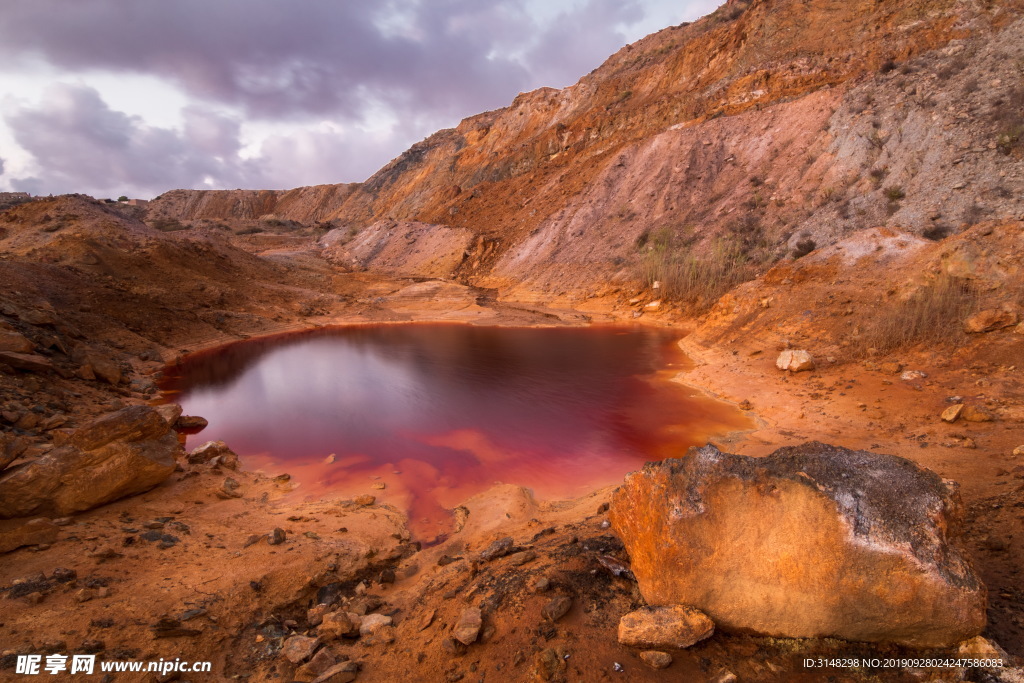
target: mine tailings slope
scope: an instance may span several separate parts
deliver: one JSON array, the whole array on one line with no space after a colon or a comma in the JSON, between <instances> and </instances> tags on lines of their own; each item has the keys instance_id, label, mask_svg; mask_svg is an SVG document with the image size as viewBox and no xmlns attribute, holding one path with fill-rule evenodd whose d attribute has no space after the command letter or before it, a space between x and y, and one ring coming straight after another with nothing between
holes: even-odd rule
<instances>
[{"instance_id":1,"label":"mine tailings slope","mask_svg":"<svg viewBox=\"0 0 1024 683\"><path fill-rule=\"evenodd\" d=\"M1022 97L1013 65L1024 56L1018 2L993 3L985 9L949 0L858 3L753 0L750 4L730 3L697 22L665 29L619 51L578 83L562 90L544 88L518 96L509 107L471 117L418 143L361 184L304 188L283 192L173 190L152 204L151 215L179 220L261 218L330 223L346 239L374 223L393 221L375 238L384 242L407 241L403 221L445 226L462 256L447 275L467 283L498 288L509 298L579 301L645 283L663 274L658 251L738 254L751 275L803 245L824 246L864 227L888 226L938 238L984 219L1016 218L1023 212L1021 178L1000 172L1019 161L1021 149L1004 138L1012 131Z\"/></svg>"}]
</instances>

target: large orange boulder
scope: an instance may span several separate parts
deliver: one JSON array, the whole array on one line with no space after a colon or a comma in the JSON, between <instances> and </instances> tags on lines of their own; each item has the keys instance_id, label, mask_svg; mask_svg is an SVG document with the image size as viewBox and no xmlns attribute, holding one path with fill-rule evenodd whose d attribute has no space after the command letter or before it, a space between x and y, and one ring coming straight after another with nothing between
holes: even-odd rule
<instances>
[{"instance_id":1,"label":"large orange boulder","mask_svg":"<svg viewBox=\"0 0 1024 683\"><path fill-rule=\"evenodd\" d=\"M962 508L955 485L903 458L810 443L757 458L724 453L712 446L691 450L684 458L649 464L641 471L630 474L614 496L609 518L627 548L642 595L649 605L688 605L705 612L721 630L739 630L784 637L826 637L927 647L949 646L979 634L985 625L986 592L960 545Z\"/></svg>"},{"instance_id":2,"label":"large orange boulder","mask_svg":"<svg viewBox=\"0 0 1024 683\"><path fill-rule=\"evenodd\" d=\"M0 519L44 514L62 516L89 509L117 499L151 489L169 477L175 468L175 456L181 451L176 436L165 419L150 406L132 406L102 417L74 432L63 446L56 448L37 460L9 468L0 477Z\"/></svg>"}]
</instances>

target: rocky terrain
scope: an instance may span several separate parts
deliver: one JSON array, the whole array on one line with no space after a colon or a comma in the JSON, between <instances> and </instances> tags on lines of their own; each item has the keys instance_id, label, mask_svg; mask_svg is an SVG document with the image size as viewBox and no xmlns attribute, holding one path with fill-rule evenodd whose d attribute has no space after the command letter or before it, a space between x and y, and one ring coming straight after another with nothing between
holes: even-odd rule
<instances>
[{"instance_id":1,"label":"rocky terrain","mask_svg":"<svg viewBox=\"0 0 1024 683\"><path fill-rule=\"evenodd\" d=\"M864 4L754 0L728 3L698 22L666 29L623 49L573 87L522 94L507 108L475 116L418 144L363 183L268 191L168 191L143 210L75 195L11 203L0 217L0 597L1 677L12 677L17 654L85 652L109 659L213 659L215 676L159 680L411 680L1020 680L1024 641L1021 528L1024 499L1024 323L1024 21L1019 3L918 0ZM184 453L175 434L198 428L161 401L156 383L162 366L188 352L245 338L332 324L431 320L506 326L635 322L676 328L692 365L675 379L746 411L757 427L631 476L617 492L602 489L575 501L540 501L514 484L496 488L454 509L451 537L423 548L383 493L296 502L287 472L251 472L226 443ZM806 658L1002 657L1006 667L806 667Z\"/></svg>"}]
</instances>

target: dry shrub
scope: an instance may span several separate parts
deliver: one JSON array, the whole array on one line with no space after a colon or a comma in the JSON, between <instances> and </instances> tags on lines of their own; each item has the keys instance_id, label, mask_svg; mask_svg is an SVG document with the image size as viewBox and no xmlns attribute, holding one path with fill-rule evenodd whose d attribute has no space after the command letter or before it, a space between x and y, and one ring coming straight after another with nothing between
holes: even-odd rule
<instances>
[{"instance_id":1,"label":"dry shrub","mask_svg":"<svg viewBox=\"0 0 1024 683\"><path fill-rule=\"evenodd\" d=\"M660 291L662 298L681 303L695 313L703 312L711 308L718 299L735 286L752 278L753 268L747 253L736 240L727 238L716 239L700 254L688 249L675 249L661 234L648 241L649 249L643 256L640 266L640 277L650 287L655 281L660 282Z\"/></svg>"},{"instance_id":2,"label":"dry shrub","mask_svg":"<svg viewBox=\"0 0 1024 683\"><path fill-rule=\"evenodd\" d=\"M977 308L978 294L967 282L943 274L931 283L922 287L907 299L876 308L877 315L866 323L864 330L858 341L859 351L866 356L870 348L882 354L912 347L919 344L928 344L946 347L956 347L964 341L965 335L961 322Z\"/></svg>"}]
</instances>

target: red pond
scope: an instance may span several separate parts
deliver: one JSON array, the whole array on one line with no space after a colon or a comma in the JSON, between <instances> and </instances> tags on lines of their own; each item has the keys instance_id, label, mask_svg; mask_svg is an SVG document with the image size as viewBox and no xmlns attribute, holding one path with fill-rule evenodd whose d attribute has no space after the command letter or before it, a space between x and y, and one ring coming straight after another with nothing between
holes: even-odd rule
<instances>
[{"instance_id":1,"label":"red pond","mask_svg":"<svg viewBox=\"0 0 1024 683\"><path fill-rule=\"evenodd\" d=\"M668 379L687 362L674 343L679 335L661 330L615 327L567 328L492 328L437 324L357 326L253 340L194 354L167 368L162 386L165 400L182 403L186 413L208 418L210 427L188 438L189 449L209 440L224 440L240 455L244 468L275 475L287 471L298 484L296 496L375 494L378 499L409 511L412 534L428 541L445 532L451 524L450 509L499 481L527 486L540 498L569 498L615 482L647 461L678 455L718 434L751 426L737 410L699 396Z\"/></svg>"}]
</instances>

